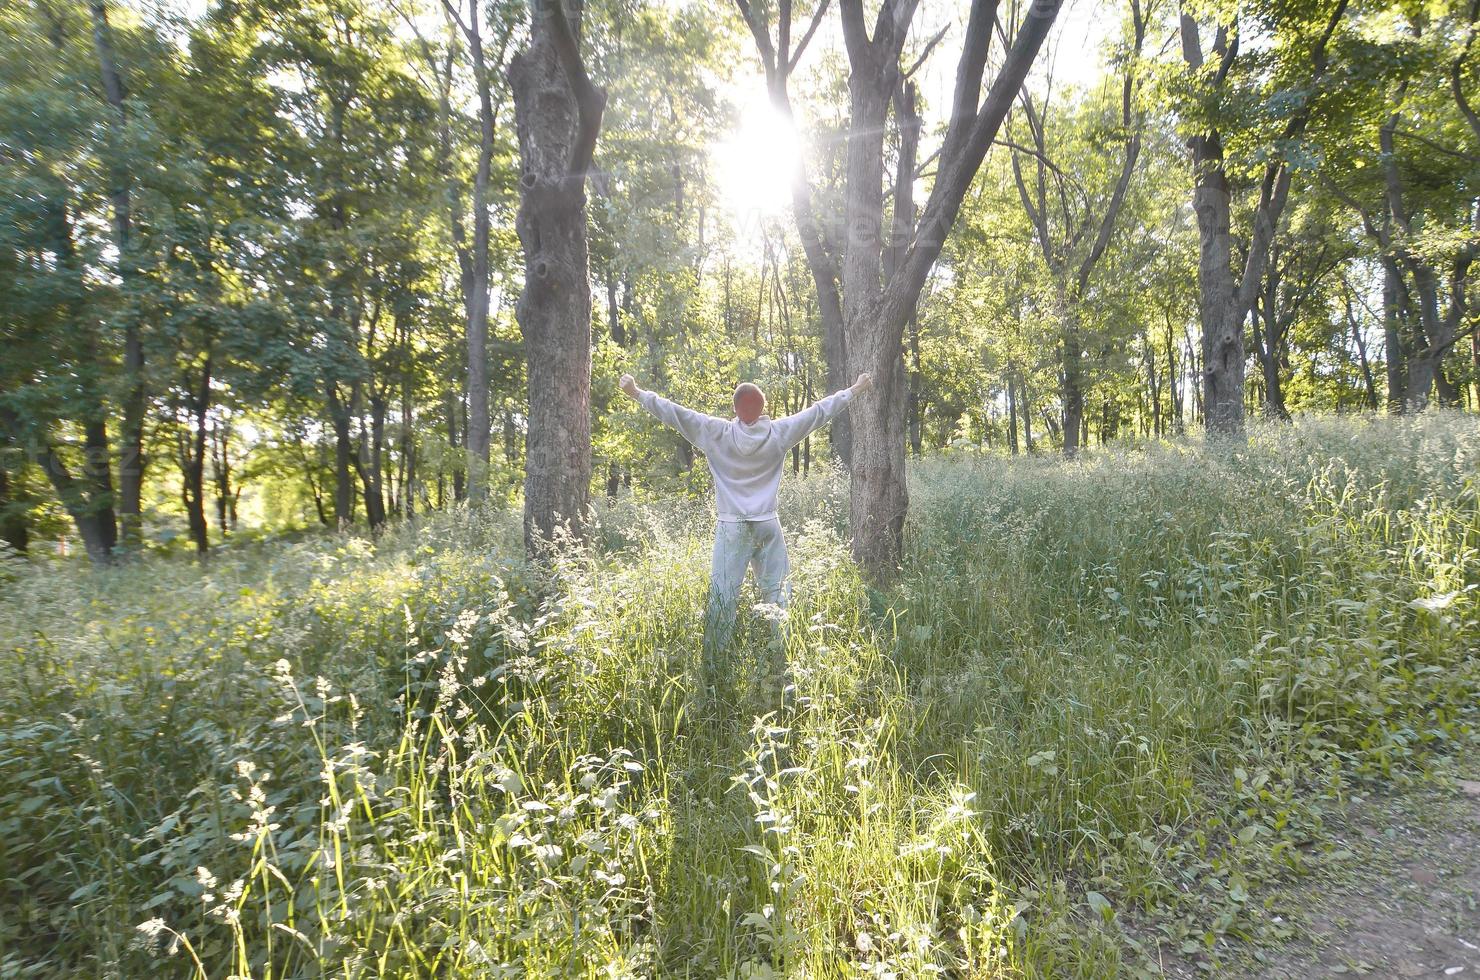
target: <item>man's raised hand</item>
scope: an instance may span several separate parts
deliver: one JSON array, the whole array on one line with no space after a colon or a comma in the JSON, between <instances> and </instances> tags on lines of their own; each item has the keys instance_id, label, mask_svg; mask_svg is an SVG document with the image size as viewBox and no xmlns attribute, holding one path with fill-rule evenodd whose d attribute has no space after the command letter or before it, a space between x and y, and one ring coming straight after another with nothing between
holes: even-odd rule
<instances>
[{"instance_id":1,"label":"man's raised hand","mask_svg":"<svg viewBox=\"0 0 1480 980\"><path fill-rule=\"evenodd\" d=\"M869 390L872 385L872 376L867 372L863 372L858 377L852 387L854 394L859 395Z\"/></svg>"},{"instance_id":2,"label":"man's raised hand","mask_svg":"<svg viewBox=\"0 0 1480 980\"><path fill-rule=\"evenodd\" d=\"M636 399L640 391L632 375L624 373L621 377L619 383L621 390L631 398Z\"/></svg>"}]
</instances>

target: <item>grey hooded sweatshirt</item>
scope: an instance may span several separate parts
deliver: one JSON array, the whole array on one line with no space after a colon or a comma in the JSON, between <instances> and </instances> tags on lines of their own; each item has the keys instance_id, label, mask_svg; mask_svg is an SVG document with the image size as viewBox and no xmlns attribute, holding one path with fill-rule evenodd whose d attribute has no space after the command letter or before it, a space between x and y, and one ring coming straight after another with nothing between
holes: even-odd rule
<instances>
[{"instance_id":1,"label":"grey hooded sweatshirt","mask_svg":"<svg viewBox=\"0 0 1480 980\"><path fill-rule=\"evenodd\" d=\"M726 419L697 412L644 389L638 395L638 402L655 417L676 430L705 456L715 484L717 518L722 521L767 521L775 518L779 485L787 452L812 432L831 421L851 401L852 389L845 389L824 398L798 413L777 420L763 414L749 426L736 418Z\"/></svg>"}]
</instances>

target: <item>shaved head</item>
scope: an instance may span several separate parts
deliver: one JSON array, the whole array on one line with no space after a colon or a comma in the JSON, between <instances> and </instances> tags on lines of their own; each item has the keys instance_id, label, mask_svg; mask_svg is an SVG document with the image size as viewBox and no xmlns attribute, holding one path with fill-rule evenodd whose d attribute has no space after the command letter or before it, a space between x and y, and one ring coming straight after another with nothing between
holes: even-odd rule
<instances>
[{"instance_id":1,"label":"shaved head","mask_svg":"<svg viewBox=\"0 0 1480 980\"><path fill-rule=\"evenodd\" d=\"M758 386L749 382L744 382L736 387L733 398L733 406L737 415L743 423L749 424L755 422L765 410L766 404L766 399L764 394Z\"/></svg>"}]
</instances>

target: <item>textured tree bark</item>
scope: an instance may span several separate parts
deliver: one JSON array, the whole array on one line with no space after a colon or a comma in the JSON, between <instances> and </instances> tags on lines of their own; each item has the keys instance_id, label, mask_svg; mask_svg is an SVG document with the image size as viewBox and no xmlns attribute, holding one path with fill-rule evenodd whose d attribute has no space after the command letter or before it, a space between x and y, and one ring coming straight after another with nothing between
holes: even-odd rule
<instances>
[{"instance_id":1,"label":"textured tree bark","mask_svg":"<svg viewBox=\"0 0 1480 980\"><path fill-rule=\"evenodd\" d=\"M914 195L919 139L923 121L917 110L917 86L900 78L893 87L893 104L899 141L893 186L892 225L889 239L883 254L885 282L893 279L902 261L918 216ZM921 456L921 401L919 391L920 352L918 306L910 311L906 326L907 340L913 371L905 371L905 426L910 454Z\"/></svg>"},{"instance_id":2,"label":"textured tree bark","mask_svg":"<svg viewBox=\"0 0 1480 980\"><path fill-rule=\"evenodd\" d=\"M849 17L852 4L844 4L845 25L852 21L858 27L844 36L850 37L850 115L846 157L846 204L848 241L843 253L842 280L843 311L850 377L869 370L875 377L873 397L860 399L851 407L852 425L850 514L855 558L871 573L890 572L897 563L908 498L905 481L905 417L901 333L878 328L875 318L883 284L883 146L895 51L879 43L885 39L876 36L873 42L857 39L863 31L861 5L856 18Z\"/></svg>"},{"instance_id":3,"label":"textured tree bark","mask_svg":"<svg viewBox=\"0 0 1480 980\"><path fill-rule=\"evenodd\" d=\"M844 246L828 239L812 212L810 187L801 162L793 186L794 216L818 293L829 360L829 384L839 387L864 370L874 376L874 390L852 406L849 455L853 555L874 582L885 583L896 574L902 554L902 531L908 503L905 476L907 418L902 343L907 322L958 213L965 194L1062 5L1055 0L1031 4L983 100L983 77L997 11L996 0L973 0L958 65L950 121L939 153L936 179L914 228L894 228L886 239L883 227L883 137L890 101L901 77L900 57L916 7L915 0L883 0L870 34L861 0L840 0L843 36L849 58L850 121L845 163ZM736 0L760 54L773 101L783 113L791 113L786 81L827 7L820 3L809 28L792 51L790 3L780 5L777 42L772 41L766 15L747 0ZM842 332L835 340L830 327L833 303L840 307ZM889 249L891 273L885 282L883 255ZM848 369L835 379L839 353Z\"/></svg>"},{"instance_id":4,"label":"textured tree bark","mask_svg":"<svg viewBox=\"0 0 1480 980\"><path fill-rule=\"evenodd\" d=\"M1424 411L1428 405L1430 394L1435 385L1436 361L1432 357L1421 355L1413 358L1410 362L1408 395L1405 410L1416 413Z\"/></svg>"},{"instance_id":5,"label":"textured tree bark","mask_svg":"<svg viewBox=\"0 0 1480 980\"><path fill-rule=\"evenodd\" d=\"M1198 276L1203 372L1203 415L1209 434L1234 435L1242 433L1245 360L1243 333L1243 311L1238 308L1231 262L1230 210L1231 193L1223 165L1222 143L1215 132L1191 140L1195 173L1194 208L1198 223L1200 242Z\"/></svg>"},{"instance_id":6,"label":"textured tree bark","mask_svg":"<svg viewBox=\"0 0 1480 980\"><path fill-rule=\"evenodd\" d=\"M465 447L461 437L459 424L462 401L455 392L449 391L446 398L447 444L452 451L453 464L451 473L452 495L454 502L462 501L465 497L465 458L458 458L460 453ZM438 508L442 506L439 501Z\"/></svg>"},{"instance_id":7,"label":"textured tree bark","mask_svg":"<svg viewBox=\"0 0 1480 980\"><path fill-rule=\"evenodd\" d=\"M527 46L511 60L509 71L522 166L521 199L516 225L525 256L525 283L516 311L525 341L529 400L525 472L524 531L527 551L535 558L545 558L561 527L580 540L587 530L591 473L590 436L591 305L588 263L585 185L605 103L605 92L590 84L578 49L579 4L568 18L560 0L536 0Z\"/></svg>"},{"instance_id":8,"label":"textured tree bark","mask_svg":"<svg viewBox=\"0 0 1480 980\"><path fill-rule=\"evenodd\" d=\"M1143 340L1143 349L1147 370L1147 396L1151 418L1150 435L1160 439L1164 433L1162 407L1162 389L1158 365L1156 361L1155 348L1148 335Z\"/></svg>"},{"instance_id":9,"label":"textured tree bark","mask_svg":"<svg viewBox=\"0 0 1480 980\"><path fill-rule=\"evenodd\" d=\"M103 549L103 562L109 561L118 542L114 487L111 472L111 455L102 400L100 396L96 404L97 415L84 423L83 457L80 469L84 506L88 511L91 523L96 525L96 541ZM99 557L91 546L87 549L96 561Z\"/></svg>"},{"instance_id":10,"label":"textured tree bark","mask_svg":"<svg viewBox=\"0 0 1480 980\"><path fill-rule=\"evenodd\" d=\"M1206 431L1213 437L1241 437L1244 430L1245 359L1243 322L1262 280L1275 230L1288 197L1292 171L1283 159L1273 160L1265 166L1242 275L1234 276L1230 232L1231 191L1224 165L1223 145L1219 131L1213 129L1188 139L1195 179L1193 201L1199 228L1199 305L1202 334L1202 410ZM1311 48L1310 86L1319 82L1328 68L1327 46L1346 9L1348 0L1337 0L1323 32ZM1196 20L1184 9L1179 20L1182 54L1190 72L1197 73L1203 68L1204 56ZM1211 50L1221 58L1213 84L1220 87L1237 56L1238 39L1230 40L1226 27L1220 27ZM1308 122L1312 101L1308 96L1287 121L1281 138L1288 142L1300 138Z\"/></svg>"},{"instance_id":11,"label":"textured tree bark","mask_svg":"<svg viewBox=\"0 0 1480 980\"><path fill-rule=\"evenodd\" d=\"M855 251L877 252L867 236L876 232L872 211L873 163L849 153L848 193L850 238L845 256L845 307L850 375L868 371L876 378L877 391L855 408L850 510L854 556L873 580L885 583L896 573L903 551L902 531L908 503L905 479L905 390L901 349L904 328L969 188L1061 6L1051 0L1031 6L983 99L980 91L996 4L973 2L956 77L952 115L938 158L937 176L912 237L886 287L865 305L849 293L849 280L861 288L872 283L872 262L854 261ZM865 47L893 52L880 70L883 82L891 82L908 17L901 25L891 4L881 9L872 41L863 36L860 0L844 3L844 31L855 76L870 64ZM872 117L871 97L865 92L861 104L864 120Z\"/></svg>"}]
</instances>

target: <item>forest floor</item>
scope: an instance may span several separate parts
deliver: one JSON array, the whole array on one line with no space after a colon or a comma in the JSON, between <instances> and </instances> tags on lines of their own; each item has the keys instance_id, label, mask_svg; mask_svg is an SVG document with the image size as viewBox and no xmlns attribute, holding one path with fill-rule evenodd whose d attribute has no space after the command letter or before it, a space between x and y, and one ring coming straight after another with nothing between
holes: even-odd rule
<instances>
[{"instance_id":1,"label":"forest floor","mask_svg":"<svg viewBox=\"0 0 1480 980\"><path fill-rule=\"evenodd\" d=\"M1216 973L1222 976L1279 980L1357 976L1389 978L1480 977L1480 758L1462 760L1453 777L1438 782L1386 786L1370 795L1353 797L1330 817L1331 838L1353 856L1345 861L1285 884L1269 896L1271 910L1289 924L1291 937L1283 941L1251 943ZM1205 976L1206 969L1172 956L1160 962L1167 977Z\"/></svg>"},{"instance_id":2,"label":"forest floor","mask_svg":"<svg viewBox=\"0 0 1480 980\"><path fill-rule=\"evenodd\" d=\"M544 570L525 564L518 508L456 507L366 535L232 542L203 564L162 554L109 570L36 559L0 569L0 979L96 977L607 978L979 977L1078 980L1189 978L1480 977L1480 429L1469 416L1404 420L1314 419L1258 430L1234 456L1182 443L1087 455L1084 460L943 458L912 463L909 554L891 590L869 590L849 555L846 478L832 470L782 483L794 592L784 652L798 686L794 708L775 713L773 621L747 604L709 702L701 641L712 524L703 496L624 495L602 505L599 540Z\"/></svg>"}]
</instances>

